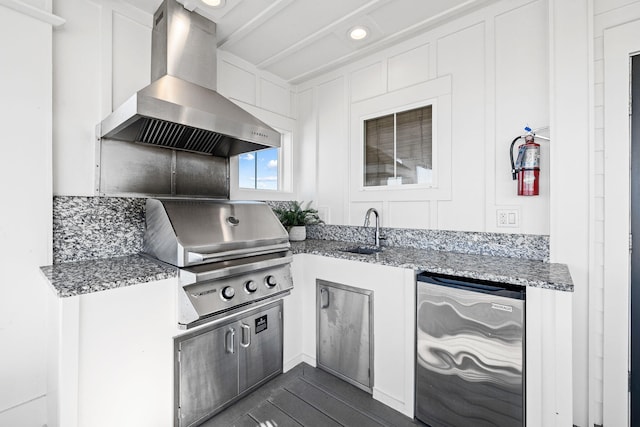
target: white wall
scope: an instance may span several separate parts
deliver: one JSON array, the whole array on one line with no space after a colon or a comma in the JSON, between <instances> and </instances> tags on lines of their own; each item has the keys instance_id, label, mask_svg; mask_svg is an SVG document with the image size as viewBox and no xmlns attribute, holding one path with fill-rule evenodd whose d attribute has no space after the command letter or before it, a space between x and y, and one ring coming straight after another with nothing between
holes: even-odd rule
<instances>
[{"instance_id":1,"label":"white wall","mask_svg":"<svg viewBox=\"0 0 640 427\"><path fill-rule=\"evenodd\" d=\"M53 132L53 194L87 196L94 195L95 153L95 126L125 100L150 82L150 64L152 16L123 2L112 0L57 0L54 4L54 13L66 19L66 25L54 34ZM218 52L218 91L265 120L273 122L295 132L295 101L290 86L274 76L262 71L225 52ZM295 198L291 195L271 197L276 199ZM292 159L297 155L293 149Z\"/></svg>"},{"instance_id":2,"label":"white wall","mask_svg":"<svg viewBox=\"0 0 640 427\"><path fill-rule=\"evenodd\" d=\"M317 203L330 223L361 225L365 209L373 205L381 211L384 226L481 231L519 232L537 234L549 234L549 144L542 141L541 192L539 197L517 197L515 182L511 180L508 150L511 139L523 133L523 126L542 127L549 125L548 20L547 1L505 1L434 29L394 47L383 50L338 70L299 85L299 122L303 146L309 157L316 156L317 187L304 189ZM440 178L443 183L450 179L450 191L431 191L403 196L397 192L383 200L363 200L358 188L360 176L353 173L358 160L348 153L349 146L361 144L354 129L360 123L350 117L363 103L393 97L412 103L413 89L448 76L451 80L451 110L447 129L439 128L441 148L451 149L451 164L441 165L451 170ZM520 211L520 228L496 228L496 208L511 208Z\"/></svg>"},{"instance_id":3,"label":"white wall","mask_svg":"<svg viewBox=\"0 0 640 427\"><path fill-rule=\"evenodd\" d=\"M51 107L52 93L51 78L52 28L50 24L0 5L0 50L2 54L2 65L0 69L0 126L3 132L0 141L3 163L0 169L0 179L3 183L3 200L0 215L0 267L2 274L0 285L0 340L2 347L0 354L0 426L40 426L46 423L46 292L38 266L51 263ZM47 10L37 9L48 15Z\"/></svg>"}]
</instances>

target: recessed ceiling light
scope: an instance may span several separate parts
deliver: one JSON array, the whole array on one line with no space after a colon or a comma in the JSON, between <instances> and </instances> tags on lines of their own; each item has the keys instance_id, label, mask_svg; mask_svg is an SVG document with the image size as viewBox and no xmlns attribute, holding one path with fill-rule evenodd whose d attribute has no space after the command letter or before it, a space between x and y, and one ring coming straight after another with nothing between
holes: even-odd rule
<instances>
[{"instance_id":1,"label":"recessed ceiling light","mask_svg":"<svg viewBox=\"0 0 640 427\"><path fill-rule=\"evenodd\" d=\"M354 40L361 40L367 37L368 33L368 31L365 27L361 26L356 26L349 30L349 37Z\"/></svg>"},{"instance_id":2,"label":"recessed ceiling light","mask_svg":"<svg viewBox=\"0 0 640 427\"><path fill-rule=\"evenodd\" d=\"M214 7L220 7L224 6L225 0L202 0L203 3L209 6Z\"/></svg>"}]
</instances>

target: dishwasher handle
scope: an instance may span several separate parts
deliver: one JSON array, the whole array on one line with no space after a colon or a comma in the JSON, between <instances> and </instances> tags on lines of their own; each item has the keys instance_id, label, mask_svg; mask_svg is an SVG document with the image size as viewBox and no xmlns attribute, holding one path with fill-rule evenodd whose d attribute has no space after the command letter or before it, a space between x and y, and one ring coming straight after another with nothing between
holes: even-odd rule
<instances>
[{"instance_id":1,"label":"dishwasher handle","mask_svg":"<svg viewBox=\"0 0 640 427\"><path fill-rule=\"evenodd\" d=\"M231 328L226 332L225 337L225 351L229 354L234 354L235 352L235 329Z\"/></svg>"},{"instance_id":2,"label":"dishwasher handle","mask_svg":"<svg viewBox=\"0 0 640 427\"><path fill-rule=\"evenodd\" d=\"M329 301L329 291L328 289L324 287L320 289L320 307L321 309L325 309L329 307L330 302Z\"/></svg>"},{"instance_id":3,"label":"dishwasher handle","mask_svg":"<svg viewBox=\"0 0 640 427\"><path fill-rule=\"evenodd\" d=\"M469 291L522 300L526 300L526 286L522 286L476 279L424 272L417 275L416 282L428 283L441 286Z\"/></svg>"}]
</instances>

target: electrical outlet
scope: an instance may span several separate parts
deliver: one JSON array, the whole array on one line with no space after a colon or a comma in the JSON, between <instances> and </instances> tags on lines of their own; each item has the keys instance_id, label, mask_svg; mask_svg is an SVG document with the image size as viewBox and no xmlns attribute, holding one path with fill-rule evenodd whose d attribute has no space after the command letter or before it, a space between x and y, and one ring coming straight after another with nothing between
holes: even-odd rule
<instances>
[{"instance_id":1,"label":"electrical outlet","mask_svg":"<svg viewBox=\"0 0 640 427\"><path fill-rule=\"evenodd\" d=\"M519 211L516 209L499 209L496 211L497 223L497 227L506 227L515 228L519 227Z\"/></svg>"}]
</instances>

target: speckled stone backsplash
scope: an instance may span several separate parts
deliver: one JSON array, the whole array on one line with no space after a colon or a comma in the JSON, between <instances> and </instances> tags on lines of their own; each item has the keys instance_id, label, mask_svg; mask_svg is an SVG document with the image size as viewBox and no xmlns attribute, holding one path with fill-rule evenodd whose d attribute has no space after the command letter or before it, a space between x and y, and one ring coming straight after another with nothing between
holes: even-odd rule
<instances>
[{"instance_id":1,"label":"speckled stone backsplash","mask_svg":"<svg viewBox=\"0 0 640 427\"><path fill-rule=\"evenodd\" d=\"M539 235L492 233L415 229L387 228L380 228L380 234L383 239L380 243L384 246L406 247L472 254L476 254L527 259L549 262L549 236ZM350 241L368 245L374 245L374 227L330 225L307 226L307 239Z\"/></svg>"},{"instance_id":2,"label":"speckled stone backsplash","mask_svg":"<svg viewBox=\"0 0 640 427\"><path fill-rule=\"evenodd\" d=\"M145 222L145 198L90 197L66 196L53 196L53 260L54 264L114 257L135 254L141 251Z\"/></svg>"},{"instance_id":3,"label":"speckled stone backsplash","mask_svg":"<svg viewBox=\"0 0 640 427\"><path fill-rule=\"evenodd\" d=\"M145 224L145 198L139 198L59 196L53 196L53 264L132 255L141 251ZM549 236L535 235L469 232L415 229L381 228L382 245L401 247L518 258L542 261L549 261ZM358 244L372 245L374 241L374 227L331 225L307 226L307 239L348 241ZM286 206L289 202L267 202L273 208Z\"/></svg>"}]
</instances>

